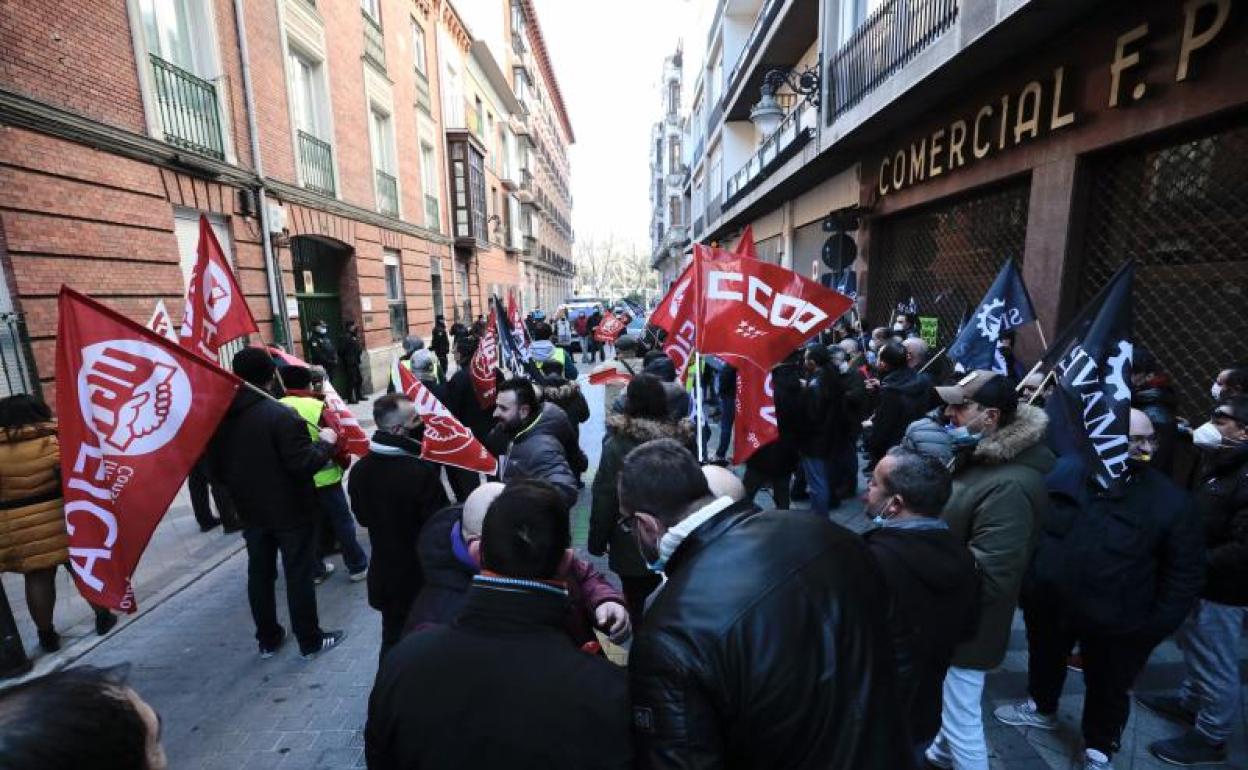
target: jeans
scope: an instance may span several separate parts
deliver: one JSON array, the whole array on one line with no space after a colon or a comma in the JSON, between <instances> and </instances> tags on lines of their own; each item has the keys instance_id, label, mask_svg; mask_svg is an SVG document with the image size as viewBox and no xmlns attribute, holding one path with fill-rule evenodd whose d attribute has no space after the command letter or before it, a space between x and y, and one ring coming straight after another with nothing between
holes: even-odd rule
<instances>
[{"instance_id":1,"label":"jeans","mask_svg":"<svg viewBox=\"0 0 1248 770\"><path fill-rule=\"evenodd\" d=\"M1083 661L1083 678L1086 691L1081 724L1085 745L1111 756L1120 749L1121 734L1129 716L1129 692L1136 678L1145 665L1152 650L1160 640L1140 635L1113 635L1086 633L1072 627L1057 608L1044 601L1026 601L1022 604L1028 642L1028 690L1040 714L1055 714L1067 672L1067 659L1077 641Z\"/></svg>"},{"instance_id":2,"label":"jeans","mask_svg":"<svg viewBox=\"0 0 1248 770\"><path fill-rule=\"evenodd\" d=\"M216 521L212 514L212 509L209 503L209 492L216 505L221 523L230 528L237 528L239 524L237 514L224 486L210 481L200 462L197 462L191 469L188 479L188 488L194 517L201 527L215 526Z\"/></svg>"},{"instance_id":3,"label":"jeans","mask_svg":"<svg viewBox=\"0 0 1248 770\"><path fill-rule=\"evenodd\" d=\"M735 396L721 396L719 400L720 405L719 436L719 441L717 449L717 456L723 458L728 456L731 441L735 415Z\"/></svg>"},{"instance_id":4,"label":"jeans","mask_svg":"<svg viewBox=\"0 0 1248 770\"><path fill-rule=\"evenodd\" d=\"M988 770L988 751L983 727L981 703L985 681L985 671L954 667L950 667L944 680L940 731L926 752L928 758L939 767L952 767L956 770Z\"/></svg>"},{"instance_id":5,"label":"jeans","mask_svg":"<svg viewBox=\"0 0 1248 770\"><path fill-rule=\"evenodd\" d=\"M1224 743L1235 729L1241 698L1238 652L1244 622L1248 612L1248 607L1225 605L1201 599L1177 634L1177 640L1183 652L1187 671L1180 693L1184 705L1197 713L1196 730L1212 743Z\"/></svg>"},{"instance_id":6,"label":"jeans","mask_svg":"<svg viewBox=\"0 0 1248 770\"><path fill-rule=\"evenodd\" d=\"M291 625L302 652L308 652L319 648L322 634L319 624L315 591L313 579L317 562L315 554L315 526L308 525L288 530L276 530L260 527L246 527L243 532L248 554L248 597L256 629L256 639L263 647L272 647L281 639L282 629L276 617L275 583L277 576L277 557L280 551L286 583L286 592Z\"/></svg>"},{"instance_id":7,"label":"jeans","mask_svg":"<svg viewBox=\"0 0 1248 770\"><path fill-rule=\"evenodd\" d=\"M369 558L357 540L355 522L352 516L346 496L341 483L336 483L331 485L316 488L317 501L327 515L336 539L341 547L344 563L349 573L358 573L367 568Z\"/></svg>"},{"instance_id":8,"label":"jeans","mask_svg":"<svg viewBox=\"0 0 1248 770\"><path fill-rule=\"evenodd\" d=\"M829 484L827 461L822 457L812 457L803 455L800 462L805 474L807 486L810 497L810 510L814 513L826 517L830 509L831 495Z\"/></svg>"}]
</instances>

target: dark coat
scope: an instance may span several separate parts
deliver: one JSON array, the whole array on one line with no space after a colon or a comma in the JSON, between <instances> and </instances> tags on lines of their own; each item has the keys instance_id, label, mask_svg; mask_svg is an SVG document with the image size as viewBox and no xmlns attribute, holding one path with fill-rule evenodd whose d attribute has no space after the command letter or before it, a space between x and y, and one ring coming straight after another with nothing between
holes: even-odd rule
<instances>
[{"instance_id":1,"label":"dark coat","mask_svg":"<svg viewBox=\"0 0 1248 770\"><path fill-rule=\"evenodd\" d=\"M631 450L648 441L672 437L694 450L695 429L691 421L665 422L613 414L607 420L607 437L604 443L598 468L592 486L592 503L588 541L589 553L600 556L609 551L609 568L621 577L638 577L652 574L641 555L633 535L616 528L619 513L618 478L625 457Z\"/></svg>"},{"instance_id":2,"label":"dark coat","mask_svg":"<svg viewBox=\"0 0 1248 770\"><path fill-rule=\"evenodd\" d=\"M520 478L540 479L554 485L570 508L577 501L578 491L570 459L582 454L566 414L557 405L543 401L539 416L513 436L499 427L493 437L487 439L487 446L507 445L500 478L503 482Z\"/></svg>"},{"instance_id":3,"label":"dark coat","mask_svg":"<svg viewBox=\"0 0 1248 770\"><path fill-rule=\"evenodd\" d=\"M892 447L900 444L907 426L913 421L922 417L929 407L930 383L924 378L919 376L914 370L907 367L891 371L881 379L877 406L867 446L872 467Z\"/></svg>"},{"instance_id":4,"label":"dark coat","mask_svg":"<svg viewBox=\"0 0 1248 770\"><path fill-rule=\"evenodd\" d=\"M965 546L947 529L909 529L894 527L881 527L866 532L863 536L879 567L890 593L889 618L896 653L900 696L909 720L911 735L916 743L927 743L940 729L943 681L956 645L975 632L979 586L974 561Z\"/></svg>"},{"instance_id":5,"label":"dark coat","mask_svg":"<svg viewBox=\"0 0 1248 770\"><path fill-rule=\"evenodd\" d=\"M632 767L629 704L626 677L621 669L599 657L582 652L571 643L561 627L566 597L531 589L500 590L477 581L470 590L468 601L453 625L441 626L408 635L388 653L380 668L370 697L365 735L365 755L370 770L490 770L588 770Z\"/></svg>"},{"instance_id":6,"label":"dark coat","mask_svg":"<svg viewBox=\"0 0 1248 770\"><path fill-rule=\"evenodd\" d=\"M372 554L367 580L369 605L378 610L404 610L412 604L424 581L417 553L418 540L421 529L434 513L446 504L447 499L439 478L438 466L418 458L420 446L414 441L379 432L374 435L369 453L356 463L348 477L348 492L355 517L369 532Z\"/></svg>"},{"instance_id":7,"label":"dark coat","mask_svg":"<svg viewBox=\"0 0 1248 770\"><path fill-rule=\"evenodd\" d=\"M1219 603L1237 606L1248 606L1248 447L1240 447L1214 456L1195 495L1203 519L1207 557L1206 583L1200 597Z\"/></svg>"},{"instance_id":8,"label":"dark coat","mask_svg":"<svg viewBox=\"0 0 1248 770\"><path fill-rule=\"evenodd\" d=\"M329 368L336 366L339 362L338 351L331 338L326 334L319 334L314 332L308 340L308 362L313 365L317 365Z\"/></svg>"},{"instance_id":9,"label":"dark coat","mask_svg":"<svg viewBox=\"0 0 1248 770\"><path fill-rule=\"evenodd\" d=\"M802 391L802 404L804 418L799 436L799 451L803 456L827 458L838 443L846 439L848 430L843 391L839 373L831 369L825 368L818 371Z\"/></svg>"},{"instance_id":10,"label":"dark coat","mask_svg":"<svg viewBox=\"0 0 1248 770\"><path fill-rule=\"evenodd\" d=\"M798 441L803 428L804 417L802 397L802 386L796 364L782 364L772 369L772 384L778 435L777 440L760 448L752 454L746 462L747 468L751 471L772 479L793 473L799 464Z\"/></svg>"},{"instance_id":11,"label":"dark coat","mask_svg":"<svg viewBox=\"0 0 1248 770\"><path fill-rule=\"evenodd\" d=\"M1074 628L1097 633L1139 635L1156 643L1178 628L1189 612L1203 584L1205 559L1199 518L1190 496L1155 468L1134 469L1120 497L1110 497L1086 485L1074 495L1054 492L1024 589L1024 601L1051 604L1067 617Z\"/></svg>"},{"instance_id":12,"label":"dark coat","mask_svg":"<svg viewBox=\"0 0 1248 770\"><path fill-rule=\"evenodd\" d=\"M446 386L444 404L451 413L479 440L484 440L494 428L492 411L481 406L477 399L473 386L470 372L467 367L462 367L452 375Z\"/></svg>"},{"instance_id":13,"label":"dark coat","mask_svg":"<svg viewBox=\"0 0 1248 770\"><path fill-rule=\"evenodd\" d=\"M361 362L362 355L364 351L364 345L362 335L359 333L344 332L339 344L339 354L342 361L347 367L358 368Z\"/></svg>"},{"instance_id":14,"label":"dark coat","mask_svg":"<svg viewBox=\"0 0 1248 770\"><path fill-rule=\"evenodd\" d=\"M878 570L861 538L819 517L784 511L759 512L746 502L720 512L694 530L667 560L667 581L649 607L633 644L629 665L640 768L744 768L800 770L892 770L912 767L912 745L899 714L892 647L885 618L885 596Z\"/></svg>"},{"instance_id":15,"label":"dark coat","mask_svg":"<svg viewBox=\"0 0 1248 770\"><path fill-rule=\"evenodd\" d=\"M431 343L430 347L435 354L444 356L448 354L450 350L450 340L446 329L443 324L435 324L432 333Z\"/></svg>"},{"instance_id":16,"label":"dark coat","mask_svg":"<svg viewBox=\"0 0 1248 770\"><path fill-rule=\"evenodd\" d=\"M316 521L318 507L312 476L330 461L335 446L311 439L307 425L292 407L243 388L236 395L207 450L207 470L210 476L225 485L245 527L259 527L279 530L310 526Z\"/></svg>"},{"instance_id":17,"label":"dark coat","mask_svg":"<svg viewBox=\"0 0 1248 770\"><path fill-rule=\"evenodd\" d=\"M856 437L861 433L861 423L868 415L868 399L865 384L865 379L859 370L851 366L846 372L839 375L841 387L844 396L845 414L847 422L847 430L851 436Z\"/></svg>"},{"instance_id":18,"label":"dark coat","mask_svg":"<svg viewBox=\"0 0 1248 770\"><path fill-rule=\"evenodd\" d=\"M460 611L473 577L478 571L468 552L468 548L461 535L462 505L451 505L435 513L421 529L417 542L418 558L424 581L411 606L405 628L406 632L430 624L449 623Z\"/></svg>"}]
</instances>

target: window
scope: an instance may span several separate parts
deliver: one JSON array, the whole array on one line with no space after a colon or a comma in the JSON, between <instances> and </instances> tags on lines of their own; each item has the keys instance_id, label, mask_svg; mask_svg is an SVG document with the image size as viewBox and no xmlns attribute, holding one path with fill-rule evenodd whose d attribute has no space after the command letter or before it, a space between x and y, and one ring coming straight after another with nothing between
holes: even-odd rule
<instances>
[{"instance_id":1,"label":"window","mask_svg":"<svg viewBox=\"0 0 1248 770\"><path fill-rule=\"evenodd\" d=\"M671 138L668 146L669 154L668 160L670 173L679 173L682 165L682 149L680 140L676 138Z\"/></svg>"},{"instance_id":2,"label":"window","mask_svg":"<svg viewBox=\"0 0 1248 770\"><path fill-rule=\"evenodd\" d=\"M199 219L204 212L195 209L176 207L174 211L175 221L175 236L178 246L179 263L184 283L188 282L198 257ZM208 213L207 218L229 264L234 265L232 243L228 221L223 217Z\"/></svg>"},{"instance_id":3,"label":"window","mask_svg":"<svg viewBox=\"0 0 1248 770\"><path fill-rule=\"evenodd\" d=\"M669 225L672 227L678 227L683 225L682 199L677 196L672 196L669 201Z\"/></svg>"},{"instance_id":4,"label":"window","mask_svg":"<svg viewBox=\"0 0 1248 770\"><path fill-rule=\"evenodd\" d=\"M413 55L413 64L415 71L422 75L427 75L427 57L424 31L421 25L415 19L411 19L411 24Z\"/></svg>"},{"instance_id":5,"label":"window","mask_svg":"<svg viewBox=\"0 0 1248 770\"><path fill-rule=\"evenodd\" d=\"M421 173L422 185L425 202L425 227L436 231L440 229L440 219L436 152L434 146L422 140L421 145Z\"/></svg>"},{"instance_id":6,"label":"window","mask_svg":"<svg viewBox=\"0 0 1248 770\"><path fill-rule=\"evenodd\" d=\"M482 99L478 96L474 97L475 121L474 131L478 137L484 141L483 124L483 117L484 113Z\"/></svg>"},{"instance_id":7,"label":"window","mask_svg":"<svg viewBox=\"0 0 1248 770\"><path fill-rule=\"evenodd\" d=\"M435 317L445 315L442 279L441 262L441 258L434 256L430 256L430 282L431 286L433 310Z\"/></svg>"},{"instance_id":8,"label":"window","mask_svg":"<svg viewBox=\"0 0 1248 770\"><path fill-rule=\"evenodd\" d=\"M399 250L385 249L383 255L385 277L386 297L389 314L392 341L401 341L406 336L408 331L407 310L403 285Z\"/></svg>"},{"instance_id":9,"label":"window","mask_svg":"<svg viewBox=\"0 0 1248 770\"><path fill-rule=\"evenodd\" d=\"M667 113L668 117L674 119L677 115L679 103L679 83L673 80L669 82L668 91L668 96Z\"/></svg>"},{"instance_id":10,"label":"window","mask_svg":"<svg viewBox=\"0 0 1248 770\"><path fill-rule=\"evenodd\" d=\"M210 23L203 3L196 0L140 0L139 7L144 27L145 41L149 52L182 69L206 79L216 78L215 61L210 46L202 44Z\"/></svg>"},{"instance_id":11,"label":"window","mask_svg":"<svg viewBox=\"0 0 1248 770\"><path fill-rule=\"evenodd\" d=\"M291 82L292 114L296 128L315 137L325 139L328 134L325 117L327 113L324 94L321 62L313 60L292 48L289 54L288 60Z\"/></svg>"},{"instance_id":12,"label":"window","mask_svg":"<svg viewBox=\"0 0 1248 770\"><path fill-rule=\"evenodd\" d=\"M370 136L376 180L375 184L379 211L390 216L397 216L399 212L399 199L393 131L390 116L374 106L370 111Z\"/></svg>"},{"instance_id":13,"label":"window","mask_svg":"<svg viewBox=\"0 0 1248 770\"><path fill-rule=\"evenodd\" d=\"M361 0L361 9L375 22L380 24L381 20L380 5L380 0Z\"/></svg>"}]
</instances>

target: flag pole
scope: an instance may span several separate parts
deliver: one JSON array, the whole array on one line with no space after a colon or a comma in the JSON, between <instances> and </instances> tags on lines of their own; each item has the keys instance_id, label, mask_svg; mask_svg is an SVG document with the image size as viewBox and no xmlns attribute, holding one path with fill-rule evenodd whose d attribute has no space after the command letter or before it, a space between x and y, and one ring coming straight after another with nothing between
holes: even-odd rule
<instances>
[{"instance_id":1,"label":"flag pole","mask_svg":"<svg viewBox=\"0 0 1248 770\"><path fill-rule=\"evenodd\" d=\"M1033 405L1037 398L1043 393L1049 382L1055 376L1055 371L1051 371L1046 374L1037 388L1028 401L1028 405Z\"/></svg>"},{"instance_id":2,"label":"flag pole","mask_svg":"<svg viewBox=\"0 0 1248 770\"><path fill-rule=\"evenodd\" d=\"M1047 352L1049 347L1040 321L1037 318L1035 325L1042 345L1042 349Z\"/></svg>"},{"instance_id":3,"label":"flag pole","mask_svg":"<svg viewBox=\"0 0 1248 770\"><path fill-rule=\"evenodd\" d=\"M941 348L936 354L929 358L929 360L919 369L917 373L923 373L928 368L937 360L947 352L947 346Z\"/></svg>"},{"instance_id":4,"label":"flag pole","mask_svg":"<svg viewBox=\"0 0 1248 770\"><path fill-rule=\"evenodd\" d=\"M1023 379L1019 381L1016 387L1016 391L1021 391L1027 379L1038 371L1043 366L1043 358L1040 359L1031 369Z\"/></svg>"},{"instance_id":5,"label":"flag pole","mask_svg":"<svg viewBox=\"0 0 1248 770\"><path fill-rule=\"evenodd\" d=\"M695 352L695 402L696 428L698 456L699 463L704 462L705 451L703 437L704 416L703 411L702 370L702 361L700 353Z\"/></svg>"}]
</instances>

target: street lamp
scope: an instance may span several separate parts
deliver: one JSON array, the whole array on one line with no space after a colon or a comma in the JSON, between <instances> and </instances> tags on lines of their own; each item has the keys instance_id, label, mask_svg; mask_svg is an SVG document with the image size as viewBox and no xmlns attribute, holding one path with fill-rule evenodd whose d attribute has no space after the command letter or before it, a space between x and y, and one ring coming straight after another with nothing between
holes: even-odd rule
<instances>
[{"instance_id":1,"label":"street lamp","mask_svg":"<svg viewBox=\"0 0 1248 770\"><path fill-rule=\"evenodd\" d=\"M813 106L818 107L820 102L821 83L818 63L804 70L799 70L793 67L782 67L769 70L764 76L760 92L760 101L751 108L750 119L765 138L774 133L785 116L785 112L776 99L776 93L782 85L787 85L794 94L805 97L805 101Z\"/></svg>"}]
</instances>

